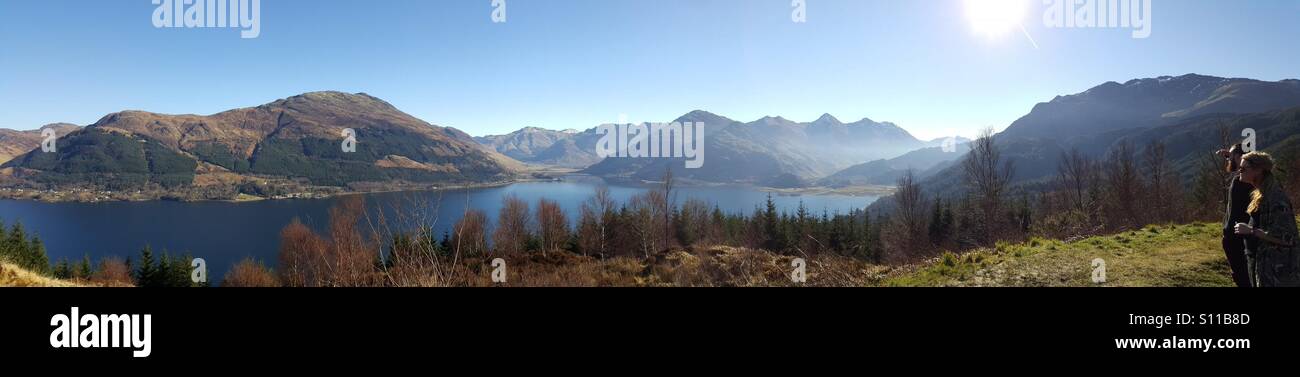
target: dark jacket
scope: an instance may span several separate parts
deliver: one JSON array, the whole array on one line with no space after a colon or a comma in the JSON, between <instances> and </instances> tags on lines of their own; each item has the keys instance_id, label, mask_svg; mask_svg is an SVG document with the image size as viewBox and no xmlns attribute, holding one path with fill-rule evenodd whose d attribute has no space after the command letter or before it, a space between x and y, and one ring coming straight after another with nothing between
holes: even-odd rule
<instances>
[{"instance_id":1,"label":"dark jacket","mask_svg":"<svg viewBox=\"0 0 1300 377\"><path fill-rule=\"evenodd\" d=\"M1297 228L1294 210L1286 194L1275 178L1269 177L1270 182L1266 186L1261 207L1258 213L1252 215L1251 225L1266 232L1272 237L1287 242L1293 246L1278 245L1261 240L1255 244L1249 255L1251 261L1252 279L1257 287L1300 286L1300 246L1300 242L1300 232Z\"/></svg>"},{"instance_id":2,"label":"dark jacket","mask_svg":"<svg viewBox=\"0 0 1300 377\"><path fill-rule=\"evenodd\" d=\"M1251 200L1251 192L1255 189L1250 184L1239 180L1240 173L1235 172L1230 174L1228 187L1230 194L1226 213L1224 219L1224 229L1230 234L1237 223L1248 223L1252 217L1247 213L1247 209Z\"/></svg>"}]
</instances>

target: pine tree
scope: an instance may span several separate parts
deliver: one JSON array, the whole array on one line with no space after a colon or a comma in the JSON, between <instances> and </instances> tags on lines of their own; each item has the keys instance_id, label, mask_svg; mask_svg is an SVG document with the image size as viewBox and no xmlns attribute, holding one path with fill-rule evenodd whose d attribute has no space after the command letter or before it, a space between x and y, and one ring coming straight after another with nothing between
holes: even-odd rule
<instances>
[{"instance_id":1,"label":"pine tree","mask_svg":"<svg viewBox=\"0 0 1300 377\"><path fill-rule=\"evenodd\" d=\"M76 270L76 277L80 279L89 280L93 273L93 269L90 258L88 254L84 254L82 260L78 264Z\"/></svg>"},{"instance_id":2,"label":"pine tree","mask_svg":"<svg viewBox=\"0 0 1300 377\"><path fill-rule=\"evenodd\" d=\"M141 259L138 267L136 271L136 284L140 287L154 287L158 286L158 277L159 273L155 264L153 253L150 246L146 245L141 252Z\"/></svg>"},{"instance_id":3,"label":"pine tree","mask_svg":"<svg viewBox=\"0 0 1300 377\"><path fill-rule=\"evenodd\" d=\"M174 287L192 287L197 285L192 280L191 273L193 268L191 264L193 260L192 254L188 253L174 257L170 262L171 270L169 274L169 286Z\"/></svg>"},{"instance_id":4,"label":"pine tree","mask_svg":"<svg viewBox=\"0 0 1300 377\"><path fill-rule=\"evenodd\" d=\"M60 258L53 268L53 276L58 279L68 280L73 278L72 271L71 267L66 259Z\"/></svg>"},{"instance_id":5,"label":"pine tree","mask_svg":"<svg viewBox=\"0 0 1300 377\"><path fill-rule=\"evenodd\" d=\"M942 198L937 198L934 203L929 228L929 235L931 240L934 244L941 245L942 243L943 232L942 225Z\"/></svg>"},{"instance_id":6,"label":"pine tree","mask_svg":"<svg viewBox=\"0 0 1300 377\"><path fill-rule=\"evenodd\" d=\"M943 247L951 238L954 230L954 220L951 208L951 202L945 202L941 199L937 199L934 205L929 230L931 241L937 246Z\"/></svg>"},{"instance_id":7,"label":"pine tree","mask_svg":"<svg viewBox=\"0 0 1300 377\"><path fill-rule=\"evenodd\" d=\"M26 265L29 252L28 250L29 246L26 235L21 223L15 223L4 241L5 247L7 250L7 256L10 261L20 265Z\"/></svg>"},{"instance_id":8,"label":"pine tree","mask_svg":"<svg viewBox=\"0 0 1300 377\"><path fill-rule=\"evenodd\" d=\"M442 239L438 244L438 247L441 252L441 254L450 257L454 249L451 244L451 236L449 231L444 231Z\"/></svg>"},{"instance_id":9,"label":"pine tree","mask_svg":"<svg viewBox=\"0 0 1300 377\"><path fill-rule=\"evenodd\" d=\"M49 274L51 269L46 251L42 241L38 237L33 236L29 247L27 248L28 254L25 259L25 267L34 272L42 274Z\"/></svg>"},{"instance_id":10,"label":"pine tree","mask_svg":"<svg viewBox=\"0 0 1300 377\"><path fill-rule=\"evenodd\" d=\"M152 286L159 287L171 287L171 278L172 272L171 259L166 249L164 249L157 257L157 264L155 284Z\"/></svg>"},{"instance_id":11,"label":"pine tree","mask_svg":"<svg viewBox=\"0 0 1300 377\"><path fill-rule=\"evenodd\" d=\"M433 229L425 228L420 231L420 239L417 252L425 258L437 258L450 257L450 254L442 246L442 244Z\"/></svg>"},{"instance_id":12,"label":"pine tree","mask_svg":"<svg viewBox=\"0 0 1300 377\"><path fill-rule=\"evenodd\" d=\"M782 244L780 238L781 229L775 204L770 193L767 196L765 209L762 213L762 227L764 243L764 247L770 251L777 252L782 251Z\"/></svg>"},{"instance_id":13,"label":"pine tree","mask_svg":"<svg viewBox=\"0 0 1300 377\"><path fill-rule=\"evenodd\" d=\"M869 211L863 210L863 221L862 230L864 239L862 245L862 257L877 263L882 262L881 248L879 247L880 233L880 226L872 226L872 222ZM878 218L875 223L880 224L884 224L888 222L888 218Z\"/></svg>"},{"instance_id":14,"label":"pine tree","mask_svg":"<svg viewBox=\"0 0 1300 377\"><path fill-rule=\"evenodd\" d=\"M941 220L944 230L943 234L945 238L951 237L955 227L955 219L951 204L951 201L944 204Z\"/></svg>"}]
</instances>

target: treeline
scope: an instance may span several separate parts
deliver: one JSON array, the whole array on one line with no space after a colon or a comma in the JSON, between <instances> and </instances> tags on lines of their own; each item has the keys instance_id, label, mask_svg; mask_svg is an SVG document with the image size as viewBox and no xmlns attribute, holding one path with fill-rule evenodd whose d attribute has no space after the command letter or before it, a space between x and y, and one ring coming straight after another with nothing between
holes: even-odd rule
<instances>
[{"instance_id":1,"label":"treeline","mask_svg":"<svg viewBox=\"0 0 1300 377\"><path fill-rule=\"evenodd\" d=\"M104 286L167 287L197 287L208 286L208 282L193 282L192 276L193 270L192 265L193 257L187 253L183 255L173 255L165 251L157 255L150 246L145 246L136 258L105 257L93 264L88 254L74 263L62 258L55 263L49 275L56 278L82 283Z\"/></svg>"},{"instance_id":2,"label":"treeline","mask_svg":"<svg viewBox=\"0 0 1300 377\"><path fill-rule=\"evenodd\" d=\"M542 199L532 204L512 195L504 198L494 224L489 224L487 213L469 208L447 233L434 235L432 222L408 221L405 227L391 227L389 219L366 219L366 204L360 196L344 197L330 212L328 230L319 234L296 219L282 229L277 269L272 271L264 263L249 259L238 264L225 275L222 286L397 286L446 284L497 257L512 260L565 260L570 256L599 259L624 258L644 260L675 249L721 245L761 249L780 254L809 257L827 253L876 261L881 259L880 235L874 221L865 210L832 214L824 211L817 215L801 204L795 212L778 211L771 198L748 214L728 213L703 201L691 198L676 204L673 178L669 171L659 188L631 197L626 203L617 204L607 188L599 188L580 206L577 219L573 222L556 201ZM391 229L417 229L413 231L395 231Z\"/></svg>"}]
</instances>

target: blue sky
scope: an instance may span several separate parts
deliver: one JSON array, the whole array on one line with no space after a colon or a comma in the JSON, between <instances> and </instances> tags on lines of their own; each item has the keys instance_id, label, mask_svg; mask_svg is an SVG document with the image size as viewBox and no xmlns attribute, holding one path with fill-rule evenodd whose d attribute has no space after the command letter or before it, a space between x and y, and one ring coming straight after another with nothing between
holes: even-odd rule
<instances>
[{"instance_id":1,"label":"blue sky","mask_svg":"<svg viewBox=\"0 0 1300 377\"><path fill-rule=\"evenodd\" d=\"M1037 48L1019 31L993 38L973 31L964 0L807 0L807 22L791 22L791 0L507 0L507 23L492 23L492 0L262 0L261 36L243 40L235 29L156 29L149 19L156 7L148 0L0 0L0 128L31 129L52 122L92 123L108 113L127 109L204 114L260 104L303 92L329 90L370 93L430 123L458 128L475 135L505 133L525 126L586 129L626 114L631 121L667 121L698 108L747 122L769 114L808 122L827 112L849 122L865 117L897 123L922 138L973 134L981 127L1004 128L1038 103L1109 81L1190 73L1272 80L1299 78L1300 0L1153 0L1152 35L1146 39L1132 39L1130 30L1049 28L1044 25L1042 0L1022 0L1024 29L1037 42Z\"/></svg>"}]
</instances>

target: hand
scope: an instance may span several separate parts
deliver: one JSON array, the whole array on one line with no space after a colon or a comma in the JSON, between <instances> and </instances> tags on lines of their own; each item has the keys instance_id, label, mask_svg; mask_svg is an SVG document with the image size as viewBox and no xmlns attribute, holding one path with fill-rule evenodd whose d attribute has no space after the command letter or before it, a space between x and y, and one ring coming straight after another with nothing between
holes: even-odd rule
<instances>
[{"instance_id":1,"label":"hand","mask_svg":"<svg viewBox=\"0 0 1300 377\"><path fill-rule=\"evenodd\" d=\"M1215 154L1220 157L1225 159L1231 157L1231 154L1229 150L1225 149L1221 149L1217 151L1216 150Z\"/></svg>"},{"instance_id":2,"label":"hand","mask_svg":"<svg viewBox=\"0 0 1300 377\"><path fill-rule=\"evenodd\" d=\"M1237 235L1246 236L1248 235L1253 236L1255 233L1253 228L1249 224L1243 223L1237 223L1233 232Z\"/></svg>"}]
</instances>

